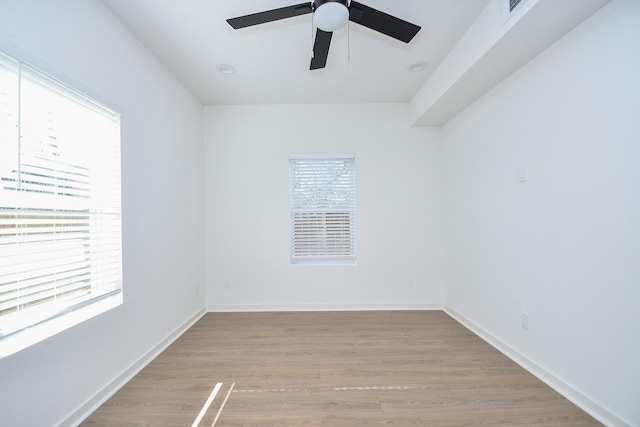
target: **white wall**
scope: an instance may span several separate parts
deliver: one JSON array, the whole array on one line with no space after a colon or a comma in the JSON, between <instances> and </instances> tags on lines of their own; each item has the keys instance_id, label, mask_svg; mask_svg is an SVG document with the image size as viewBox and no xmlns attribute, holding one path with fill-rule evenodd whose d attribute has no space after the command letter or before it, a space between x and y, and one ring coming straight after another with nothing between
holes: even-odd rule
<instances>
[{"instance_id":1,"label":"white wall","mask_svg":"<svg viewBox=\"0 0 640 427\"><path fill-rule=\"evenodd\" d=\"M206 251L207 305L216 310L238 309L375 308L423 307L442 303L441 178L441 149L439 129L413 129L408 126L408 106L403 104L364 105L214 106L205 107L204 120L206 195ZM356 154L357 230L357 266L291 266L289 256L289 197L288 156L295 153L352 153ZM223 288L224 278L231 278L231 288ZM407 286L409 276L414 276L414 286Z\"/></svg>"},{"instance_id":2,"label":"white wall","mask_svg":"<svg viewBox=\"0 0 640 427\"><path fill-rule=\"evenodd\" d=\"M80 414L73 414L146 353L204 308L204 224L202 142L202 109L197 100L96 0L0 0L0 38L30 52L63 73L121 106L122 110L122 145L124 305L0 361L0 424L4 426L50 426ZM201 287L197 296L194 285L197 281Z\"/></svg>"},{"instance_id":3,"label":"white wall","mask_svg":"<svg viewBox=\"0 0 640 427\"><path fill-rule=\"evenodd\" d=\"M640 424L637 356L640 352L640 261L640 148L637 121L640 110L639 69L640 1L616 0L439 130L409 128L407 105L255 106L206 107L204 117L204 153L201 106L96 0L0 0L0 37L20 46L123 107L123 208L125 305L0 361L0 420L2 425L54 425L68 417L177 328L196 315L205 303L202 287L197 295L193 284L206 282L207 304L214 309L421 307L443 303L479 329L582 394L586 399L631 424ZM288 155L304 153L353 152L357 155L358 266L335 267L290 266L289 259ZM518 183L518 166L529 165L530 182ZM520 328L520 311L530 314L530 332ZM223 279L231 278L231 288L223 288ZM409 276L414 276L414 287L407 286Z\"/></svg>"},{"instance_id":4,"label":"white wall","mask_svg":"<svg viewBox=\"0 0 640 427\"><path fill-rule=\"evenodd\" d=\"M615 0L444 126L445 302L451 309L480 330L521 355L570 391L575 397L601 413L612 424L640 425L640 364L640 145L640 84L640 3L636 0ZM529 168L529 182L519 183L518 168L525 163ZM520 327L522 311L530 314L530 331Z\"/></svg>"}]
</instances>

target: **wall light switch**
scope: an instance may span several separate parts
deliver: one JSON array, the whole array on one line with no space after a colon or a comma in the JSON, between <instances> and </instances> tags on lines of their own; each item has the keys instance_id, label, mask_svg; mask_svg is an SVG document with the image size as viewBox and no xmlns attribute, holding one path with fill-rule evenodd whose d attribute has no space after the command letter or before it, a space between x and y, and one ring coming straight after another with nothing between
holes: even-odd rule
<instances>
[{"instance_id":1,"label":"wall light switch","mask_svg":"<svg viewBox=\"0 0 640 427\"><path fill-rule=\"evenodd\" d=\"M529 329L529 314L524 312L522 312L521 315L521 326L523 329L528 331Z\"/></svg>"},{"instance_id":2,"label":"wall light switch","mask_svg":"<svg viewBox=\"0 0 640 427\"><path fill-rule=\"evenodd\" d=\"M528 180L528 167L527 165L523 165L518 168L518 174L520 183L521 182L527 182Z\"/></svg>"}]
</instances>

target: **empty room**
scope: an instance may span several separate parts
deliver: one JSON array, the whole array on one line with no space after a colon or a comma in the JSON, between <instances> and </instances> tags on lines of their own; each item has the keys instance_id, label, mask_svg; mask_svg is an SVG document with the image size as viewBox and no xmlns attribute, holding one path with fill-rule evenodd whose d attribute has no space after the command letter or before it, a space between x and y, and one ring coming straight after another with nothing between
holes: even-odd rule
<instances>
[{"instance_id":1,"label":"empty room","mask_svg":"<svg viewBox=\"0 0 640 427\"><path fill-rule=\"evenodd\" d=\"M640 0L319 0L297 4L286 0L0 0L0 426L341 426L582 425L640 426Z\"/></svg>"}]
</instances>

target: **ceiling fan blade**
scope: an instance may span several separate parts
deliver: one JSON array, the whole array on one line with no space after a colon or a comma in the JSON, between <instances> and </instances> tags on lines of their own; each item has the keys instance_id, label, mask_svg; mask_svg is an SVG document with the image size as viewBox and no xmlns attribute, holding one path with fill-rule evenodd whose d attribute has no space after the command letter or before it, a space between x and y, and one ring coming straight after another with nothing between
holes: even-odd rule
<instances>
[{"instance_id":1,"label":"ceiling fan blade","mask_svg":"<svg viewBox=\"0 0 640 427\"><path fill-rule=\"evenodd\" d=\"M313 55L310 66L310 70L320 69L325 67L329 51L330 44L333 32L326 32L320 29L317 29L316 32L313 50Z\"/></svg>"},{"instance_id":2,"label":"ceiling fan blade","mask_svg":"<svg viewBox=\"0 0 640 427\"><path fill-rule=\"evenodd\" d=\"M226 20L234 29L238 29L265 23L293 17L310 13L312 12L311 2L307 2L280 8L256 13L229 19Z\"/></svg>"},{"instance_id":3,"label":"ceiling fan blade","mask_svg":"<svg viewBox=\"0 0 640 427\"><path fill-rule=\"evenodd\" d=\"M350 13L349 19L354 22L409 44L415 35L420 31L421 27L375 9L352 0L349 7Z\"/></svg>"}]
</instances>

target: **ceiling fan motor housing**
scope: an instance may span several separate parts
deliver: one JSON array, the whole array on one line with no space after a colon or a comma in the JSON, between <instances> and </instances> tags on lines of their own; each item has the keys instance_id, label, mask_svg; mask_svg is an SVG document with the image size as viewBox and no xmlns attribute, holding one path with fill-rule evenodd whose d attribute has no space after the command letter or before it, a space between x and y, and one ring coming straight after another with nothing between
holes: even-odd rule
<instances>
[{"instance_id":1,"label":"ceiling fan motor housing","mask_svg":"<svg viewBox=\"0 0 640 427\"><path fill-rule=\"evenodd\" d=\"M313 4L314 14L314 20L317 27L322 30L328 32L332 32L337 30L345 25L349 18L348 0L314 0Z\"/></svg>"}]
</instances>

